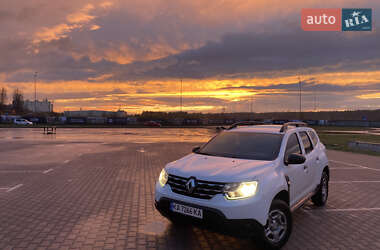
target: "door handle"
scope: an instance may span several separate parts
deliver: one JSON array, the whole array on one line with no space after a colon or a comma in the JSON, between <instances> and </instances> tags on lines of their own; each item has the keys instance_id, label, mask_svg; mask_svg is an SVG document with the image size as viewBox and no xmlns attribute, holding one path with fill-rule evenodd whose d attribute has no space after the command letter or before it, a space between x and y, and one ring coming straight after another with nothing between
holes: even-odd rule
<instances>
[{"instance_id":1,"label":"door handle","mask_svg":"<svg viewBox=\"0 0 380 250\"><path fill-rule=\"evenodd\" d=\"M308 166L304 165L303 169L306 170L308 169Z\"/></svg>"},{"instance_id":2,"label":"door handle","mask_svg":"<svg viewBox=\"0 0 380 250\"><path fill-rule=\"evenodd\" d=\"M316 157L316 161L319 161L320 160L319 157Z\"/></svg>"}]
</instances>

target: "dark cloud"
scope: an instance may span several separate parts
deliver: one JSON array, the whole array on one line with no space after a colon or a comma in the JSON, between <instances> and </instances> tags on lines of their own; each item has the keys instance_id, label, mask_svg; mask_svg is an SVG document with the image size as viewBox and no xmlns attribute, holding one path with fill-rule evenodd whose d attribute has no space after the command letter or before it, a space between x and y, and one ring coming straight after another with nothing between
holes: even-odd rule
<instances>
[{"instance_id":1,"label":"dark cloud","mask_svg":"<svg viewBox=\"0 0 380 250\"><path fill-rule=\"evenodd\" d=\"M231 27L218 26L217 33L209 28L203 29L186 19L182 19L177 11L171 10L148 18L132 9L115 8L106 15L99 15L93 23L102 27L95 31L80 29L71 31L69 36L47 42L41 42L33 47L28 40L15 38L10 42L0 38L0 54L7 54L0 59L0 71L9 74L7 81L31 81L30 73L39 70L41 79L45 81L74 80L90 80L105 74L114 75L106 80L129 81L175 78L204 79L210 78L229 79L259 76L273 72L284 74L288 71L324 72L376 70L380 68L380 36L378 32L306 32L299 30L298 15L293 15L285 22L289 27L282 31L275 28L260 32L249 32L246 27L242 33L227 33L235 30ZM155 60L143 60L147 55L165 50L179 50L186 43L191 46L198 43L204 45L196 49L191 49ZM119 54L125 53L125 57L132 56L132 62L128 64L120 64L108 59L92 61L88 58L94 55L105 58L110 49ZM15 12L0 10L0 19L15 16L26 21L34 12L33 7L27 6ZM280 21L274 17L272 21L265 21L265 27L275 27L274 21ZM128 48L124 51L119 49L124 46ZM208 42L204 41L210 37L214 38ZM38 49L38 53L34 53L33 49Z\"/></svg>"},{"instance_id":2,"label":"dark cloud","mask_svg":"<svg viewBox=\"0 0 380 250\"><path fill-rule=\"evenodd\" d=\"M104 98L108 96L108 95L121 94L126 94L126 92L116 88L116 89L111 90L107 91L102 91L82 92L65 92L49 93L42 91L38 91L39 96L49 96L49 99L55 100L58 99L72 99L93 98Z\"/></svg>"},{"instance_id":3,"label":"dark cloud","mask_svg":"<svg viewBox=\"0 0 380 250\"><path fill-rule=\"evenodd\" d=\"M337 85L325 83L318 83L313 80L309 81L301 81L301 86L302 90L306 92L310 91L312 92L316 91L321 92L331 92L352 91L375 90L380 90L380 83L372 84L363 84L357 85L353 84L349 85ZM283 90L291 92L299 90L299 84L297 81L296 83L282 84L273 84L265 86L238 86L222 88L220 89L226 89L228 90L237 89L257 91L258 90Z\"/></svg>"},{"instance_id":4,"label":"dark cloud","mask_svg":"<svg viewBox=\"0 0 380 250\"><path fill-rule=\"evenodd\" d=\"M182 99L184 105L191 106L210 106L208 105L216 106L220 106L224 105L229 102L228 100L220 99L221 98L205 97L192 97L184 96ZM179 97L174 97L176 96L167 97L163 96L161 97L155 97L149 98L152 100L167 104L171 106L178 106L180 105L180 101Z\"/></svg>"},{"instance_id":5,"label":"dark cloud","mask_svg":"<svg viewBox=\"0 0 380 250\"><path fill-rule=\"evenodd\" d=\"M11 12L7 10L1 10L0 8L0 22L4 22L9 20L13 18L14 16L15 15Z\"/></svg>"},{"instance_id":6,"label":"dark cloud","mask_svg":"<svg viewBox=\"0 0 380 250\"><path fill-rule=\"evenodd\" d=\"M343 32L285 32L278 34L265 33L261 34L233 34L225 35L220 42L210 42L198 49L187 51L172 57L176 59L177 63L164 68L155 67L139 74L135 74L127 69L143 66L136 63L126 66L127 70L118 74L118 79L129 77L152 77L156 78L169 77L203 78L220 76L229 78L231 76L241 77L242 74L260 74L271 71L296 70L303 70L314 67L323 67L322 71L354 71L379 68L379 62L368 62L380 58L380 34L374 33L347 34ZM153 62L158 64L165 59Z\"/></svg>"},{"instance_id":7,"label":"dark cloud","mask_svg":"<svg viewBox=\"0 0 380 250\"><path fill-rule=\"evenodd\" d=\"M0 73L10 73L30 67L32 65L32 61L30 60L30 56L26 53L26 49L28 46L28 40L19 39L7 38L5 39L0 39Z\"/></svg>"},{"instance_id":8,"label":"dark cloud","mask_svg":"<svg viewBox=\"0 0 380 250\"><path fill-rule=\"evenodd\" d=\"M46 4L38 4L34 6L28 6L20 9L15 15L15 16L17 19L17 21L24 22L26 22L37 18L41 16L42 12L46 7Z\"/></svg>"},{"instance_id":9,"label":"dark cloud","mask_svg":"<svg viewBox=\"0 0 380 250\"><path fill-rule=\"evenodd\" d=\"M199 49L186 51L182 53L157 60L145 62L135 62L125 65L105 60L93 62L86 55L79 59L74 59L69 52L76 53L78 49L69 37L39 44L39 54L27 54L25 41L9 41L5 44L0 44L0 51L14 51L7 57L11 60L0 60L0 71L7 72L14 70L20 72L11 76L7 81L27 81L30 77L30 70L25 72L19 69L26 69L37 68L44 81L71 80L85 80L106 74L113 74L110 80L127 81L173 78L183 77L192 79L215 78L232 79L246 77L247 73L251 77L275 71L299 71L314 68L318 72L351 71L375 70L380 68L380 35L376 33L367 33L363 35L348 35L343 32L338 33L324 32L295 32L291 33L271 34L232 34L224 36L220 42L210 42Z\"/></svg>"},{"instance_id":10,"label":"dark cloud","mask_svg":"<svg viewBox=\"0 0 380 250\"><path fill-rule=\"evenodd\" d=\"M41 43L38 48L38 53L35 53L26 40L15 39L9 40L4 40L0 41L0 50L2 54L0 61L0 73L7 73L7 77L6 81L11 82L27 82L33 80L33 74L35 71L39 72L39 79L47 82L54 81L87 80L119 69L121 65L103 59L93 63L88 56L83 56L76 60L69 52L75 52L75 47L69 38L63 38Z\"/></svg>"}]
</instances>

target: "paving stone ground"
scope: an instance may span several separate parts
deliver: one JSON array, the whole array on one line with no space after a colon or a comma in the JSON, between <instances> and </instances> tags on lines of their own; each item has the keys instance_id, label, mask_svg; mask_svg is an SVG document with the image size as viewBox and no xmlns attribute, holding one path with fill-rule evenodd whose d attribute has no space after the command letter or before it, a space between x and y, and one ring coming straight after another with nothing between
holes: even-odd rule
<instances>
[{"instance_id":1,"label":"paving stone ground","mask_svg":"<svg viewBox=\"0 0 380 250\"><path fill-rule=\"evenodd\" d=\"M174 226L159 214L154 207L154 185L160 171L166 164L187 154L199 143L189 142L166 142L140 143L108 139L107 143L96 141L83 142L71 140L35 140L29 139L0 140L0 249L245 249L258 249L254 241L234 237L192 226ZM330 196L326 208L315 208L310 203L293 213L294 223L293 232L289 241L284 249L380 249L380 157L362 155L333 151L329 151L331 173Z\"/></svg>"}]
</instances>

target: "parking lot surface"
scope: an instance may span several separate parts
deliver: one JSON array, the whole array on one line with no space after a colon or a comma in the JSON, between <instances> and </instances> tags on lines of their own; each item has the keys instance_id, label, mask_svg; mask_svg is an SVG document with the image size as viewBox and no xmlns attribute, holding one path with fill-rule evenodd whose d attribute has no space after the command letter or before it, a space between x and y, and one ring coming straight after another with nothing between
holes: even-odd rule
<instances>
[{"instance_id":1,"label":"parking lot surface","mask_svg":"<svg viewBox=\"0 0 380 250\"><path fill-rule=\"evenodd\" d=\"M0 129L0 249L187 249L259 249L254 241L225 235L218 232L192 226L174 226L157 212L154 207L154 185L160 171L167 163L188 154L194 146L200 145L213 135L213 131L205 129L58 129L57 135L43 135L41 129ZM310 202L293 214L294 221L293 232L289 241L284 249L380 249L380 157L371 156L334 151L328 151L331 177L329 198L326 208L316 208Z\"/></svg>"}]
</instances>

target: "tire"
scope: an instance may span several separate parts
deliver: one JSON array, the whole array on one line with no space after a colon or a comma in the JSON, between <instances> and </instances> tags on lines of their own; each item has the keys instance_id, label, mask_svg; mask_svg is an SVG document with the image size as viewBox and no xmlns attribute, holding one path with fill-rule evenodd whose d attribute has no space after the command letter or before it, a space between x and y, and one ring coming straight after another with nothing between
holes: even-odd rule
<instances>
[{"instance_id":1,"label":"tire","mask_svg":"<svg viewBox=\"0 0 380 250\"><path fill-rule=\"evenodd\" d=\"M314 205L319 206L323 206L326 204L328 196L328 187L329 177L327 173L327 171L323 171L319 188L316 194L311 198Z\"/></svg>"},{"instance_id":2,"label":"tire","mask_svg":"<svg viewBox=\"0 0 380 250\"><path fill-rule=\"evenodd\" d=\"M268 216L267 224L261 228L260 232L257 238L264 249L279 249L285 245L289 238L292 230L292 218L291 214L290 209L287 203L281 200L274 200L271 205Z\"/></svg>"}]
</instances>

